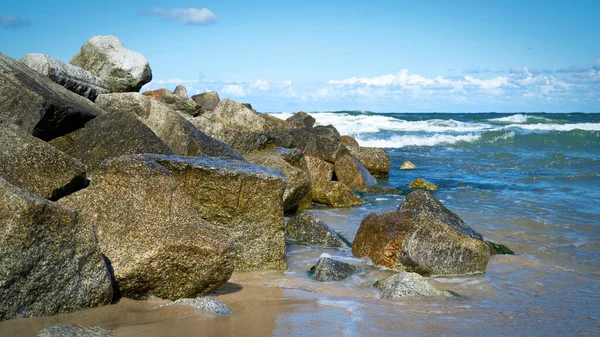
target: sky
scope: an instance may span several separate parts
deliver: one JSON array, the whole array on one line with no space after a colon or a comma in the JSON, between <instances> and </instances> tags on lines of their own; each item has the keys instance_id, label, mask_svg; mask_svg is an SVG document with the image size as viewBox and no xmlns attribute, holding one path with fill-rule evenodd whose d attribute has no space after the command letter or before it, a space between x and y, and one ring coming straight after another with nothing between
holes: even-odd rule
<instances>
[{"instance_id":1,"label":"sky","mask_svg":"<svg viewBox=\"0 0 600 337\"><path fill-rule=\"evenodd\" d=\"M445 1L426 0L366 1L265 1L152 1L107 0L93 2L31 0L25 1L5 0L0 3L0 52L17 59L28 53L43 53L68 62L88 39L95 35L116 35L130 49L139 52L149 60L154 79L141 90L172 88L182 83L191 95L207 91L217 91L221 97L251 103L257 111L272 112L362 110L381 112L600 112L600 1L511 0Z\"/></svg>"}]
</instances>

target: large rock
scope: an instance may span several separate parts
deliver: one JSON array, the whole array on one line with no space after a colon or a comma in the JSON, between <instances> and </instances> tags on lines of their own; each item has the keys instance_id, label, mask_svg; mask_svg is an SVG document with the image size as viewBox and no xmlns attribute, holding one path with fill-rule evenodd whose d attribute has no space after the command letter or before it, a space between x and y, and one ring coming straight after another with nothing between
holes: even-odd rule
<instances>
[{"instance_id":1,"label":"large rock","mask_svg":"<svg viewBox=\"0 0 600 337\"><path fill-rule=\"evenodd\" d=\"M112 337L116 336L114 332L98 327L90 327L78 325L73 325L60 324L41 330L35 337Z\"/></svg>"},{"instance_id":2,"label":"large rock","mask_svg":"<svg viewBox=\"0 0 600 337\"><path fill-rule=\"evenodd\" d=\"M231 238L234 243L237 254L235 266L239 271L251 270L286 269L286 259L283 208L283 195L286 185L285 179L280 171L244 161L225 160L195 157L175 157L155 155L145 155L149 158L173 172L173 177L180 183L181 189L191 196L194 207L202 218L217 226Z\"/></svg>"},{"instance_id":3,"label":"large rock","mask_svg":"<svg viewBox=\"0 0 600 337\"><path fill-rule=\"evenodd\" d=\"M61 61L55 58L42 54L26 54L20 61L24 63L29 67L42 75L46 76L56 83L77 94L94 101L99 94L109 93L108 85L105 81L86 70L81 68Z\"/></svg>"},{"instance_id":4,"label":"large rock","mask_svg":"<svg viewBox=\"0 0 600 337\"><path fill-rule=\"evenodd\" d=\"M311 185L312 200L317 203L328 205L335 207L348 207L360 205L365 203L364 201L344 184L340 182L336 181L324 182L326 181L313 181Z\"/></svg>"},{"instance_id":5,"label":"large rock","mask_svg":"<svg viewBox=\"0 0 600 337\"><path fill-rule=\"evenodd\" d=\"M381 298L386 299L394 299L410 297L422 298L445 297L457 297L455 293L448 291L439 290L434 287L423 277L416 273L410 273L402 272L394 275L386 279L377 282L376 286L381 292Z\"/></svg>"},{"instance_id":6,"label":"large rock","mask_svg":"<svg viewBox=\"0 0 600 337\"><path fill-rule=\"evenodd\" d=\"M126 49L120 39L114 36L95 36L89 39L81 48L78 54L73 57L69 63L87 70L106 81L109 87L111 92L138 92L142 86L152 80L152 72L148 62L140 53Z\"/></svg>"},{"instance_id":7,"label":"large rock","mask_svg":"<svg viewBox=\"0 0 600 337\"><path fill-rule=\"evenodd\" d=\"M214 92L207 92L195 95L191 97L197 104L201 106L207 110L215 110L215 109L220 102L220 99L218 93L213 91Z\"/></svg>"},{"instance_id":8,"label":"large rock","mask_svg":"<svg viewBox=\"0 0 600 337\"><path fill-rule=\"evenodd\" d=\"M165 105L149 97L135 93L118 93L114 94L100 95L95 103L105 110L117 113L123 113L132 112L178 155L189 156L219 156L236 159L243 159L240 153L239 153L229 146L205 134L197 128L189 121Z\"/></svg>"},{"instance_id":9,"label":"large rock","mask_svg":"<svg viewBox=\"0 0 600 337\"><path fill-rule=\"evenodd\" d=\"M337 180L347 185L350 189L357 190L362 190L366 188L377 184L376 180L362 164L355 158L350 155L344 155L336 159L334 170Z\"/></svg>"},{"instance_id":10,"label":"large rock","mask_svg":"<svg viewBox=\"0 0 600 337\"><path fill-rule=\"evenodd\" d=\"M311 180L316 181L323 181L327 182L332 180L334 168L334 164L325 161L318 158L307 155L304 156L305 165L308 174Z\"/></svg>"},{"instance_id":11,"label":"large rock","mask_svg":"<svg viewBox=\"0 0 600 337\"><path fill-rule=\"evenodd\" d=\"M338 131L333 126L329 125L327 126L319 126L312 128L290 129L289 134L293 137L293 142L292 146L303 150L306 155L312 156L328 162L334 163L341 146L341 137Z\"/></svg>"},{"instance_id":12,"label":"large rock","mask_svg":"<svg viewBox=\"0 0 600 337\"><path fill-rule=\"evenodd\" d=\"M355 138L348 135L343 135L342 134L341 139L342 144L348 147L354 146L358 148L359 144L357 140Z\"/></svg>"},{"instance_id":13,"label":"large rock","mask_svg":"<svg viewBox=\"0 0 600 337\"><path fill-rule=\"evenodd\" d=\"M0 176L13 185L48 199L55 200L78 189L85 187L85 180L86 176L85 167L81 162L65 154L43 141L31 135L11 122L0 120Z\"/></svg>"},{"instance_id":14,"label":"large rock","mask_svg":"<svg viewBox=\"0 0 600 337\"><path fill-rule=\"evenodd\" d=\"M287 119L286 120L290 125L291 127L296 128L308 128L313 127L316 121L315 118L306 113L301 111L295 114Z\"/></svg>"},{"instance_id":15,"label":"large rock","mask_svg":"<svg viewBox=\"0 0 600 337\"><path fill-rule=\"evenodd\" d=\"M400 206L397 211L380 214L372 213L363 219L353 244L353 255L357 257L370 257L374 263L391 269L398 270L416 272L423 275L440 275L473 273L485 271L490 255L489 247L482 241L481 235L465 224L460 218L440 204L432 195L425 191L418 191L409 194Z\"/></svg>"},{"instance_id":16,"label":"large rock","mask_svg":"<svg viewBox=\"0 0 600 337\"><path fill-rule=\"evenodd\" d=\"M321 220L315 217L314 213L304 212L289 220L286 225L286 238L292 239L301 244L315 245L319 245L327 247L351 247L350 242L340 234L332 230Z\"/></svg>"},{"instance_id":17,"label":"large rock","mask_svg":"<svg viewBox=\"0 0 600 337\"><path fill-rule=\"evenodd\" d=\"M318 262L311 268L311 272L316 280L323 282L340 281L345 279L349 277L356 272L357 272L357 268L347 263L340 261L335 260L327 257L323 257L318 260Z\"/></svg>"},{"instance_id":18,"label":"large rock","mask_svg":"<svg viewBox=\"0 0 600 337\"><path fill-rule=\"evenodd\" d=\"M23 63L15 60L0 53L0 117L10 120L33 135L46 141L73 131L83 127L86 122L103 113L103 111L96 107L91 101L72 92L33 70Z\"/></svg>"},{"instance_id":19,"label":"large rock","mask_svg":"<svg viewBox=\"0 0 600 337\"><path fill-rule=\"evenodd\" d=\"M84 128L67 135L54 139L50 143L61 151L82 161L86 166L89 172L94 172L105 159L131 154L142 153L174 154L173 150L166 144L149 128L131 112L108 112L86 124Z\"/></svg>"},{"instance_id":20,"label":"large rock","mask_svg":"<svg viewBox=\"0 0 600 337\"><path fill-rule=\"evenodd\" d=\"M113 294L109 272L101 254L92 226L87 222L83 222L77 213L63 208L56 204L11 185L0 177L0 299L0 321L10 319L51 315L70 312L105 305L111 302Z\"/></svg>"},{"instance_id":21,"label":"large rock","mask_svg":"<svg viewBox=\"0 0 600 337\"><path fill-rule=\"evenodd\" d=\"M210 293L228 280L233 272L235 255L234 247L226 235L199 217L189 196L185 194L171 171L148 159L133 155L108 160L97 173L91 186L60 200L59 204L78 210L82 216L92 222L96 228L100 246L113 271L116 288L125 296L136 299L143 299L152 295L170 300L200 296Z\"/></svg>"},{"instance_id":22,"label":"large rock","mask_svg":"<svg viewBox=\"0 0 600 337\"><path fill-rule=\"evenodd\" d=\"M389 175L390 163L390 159L388 154L386 150L382 148L369 147L351 146L346 146L352 156L358 159L369 171L373 176L378 177L386 177Z\"/></svg>"},{"instance_id":23,"label":"large rock","mask_svg":"<svg viewBox=\"0 0 600 337\"><path fill-rule=\"evenodd\" d=\"M201 114L205 111L202 107L196 104L192 99L175 94L166 89L159 89L157 90L144 92L143 95L149 97L166 105L175 111L182 114L191 116L195 117Z\"/></svg>"}]
</instances>

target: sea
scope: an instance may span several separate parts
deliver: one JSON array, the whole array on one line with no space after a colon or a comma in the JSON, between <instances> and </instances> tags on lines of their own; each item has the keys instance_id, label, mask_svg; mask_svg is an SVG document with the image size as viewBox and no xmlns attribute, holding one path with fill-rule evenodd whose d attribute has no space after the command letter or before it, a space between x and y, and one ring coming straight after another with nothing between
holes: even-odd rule
<instances>
[{"instance_id":1,"label":"sea","mask_svg":"<svg viewBox=\"0 0 600 337\"><path fill-rule=\"evenodd\" d=\"M350 249L288 244L288 270L234 273L231 281L212 295L233 309L229 316L207 316L187 307L154 309L161 301L136 301L124 299L111 306L47 318L22 319L0 323L0 336L34 335L41 328L60 323L95 325L114 330L118 336L541 336L600 336L600 114L580 113L379 113L364 111L341 111L337 112L310 112L318 125L334 125L341 134L355 137L361 146L385 147L391 158L390 177L378 180L380 184L404 189L418 176L441 187L434 194L442 203L488 240L508 246L517 254L492 256L485 273L429 277L428 281L436 287L458 293L460 298L383 300L372 286L376 280L391 276L396 272L372 264L370 260L354 258ZM405 197L401 195L363 196L367 203L359 207L337 209L316 205L312 211L333 229L353 240L363 218L369 213L395 210ZM312 279L309 270L324 255L356 265L362 271L343 281L324 283ZM406 159L418 166L416 170L399 170ZM291 113L272 113L286 119Z\"/></svg>"}]
</instances>

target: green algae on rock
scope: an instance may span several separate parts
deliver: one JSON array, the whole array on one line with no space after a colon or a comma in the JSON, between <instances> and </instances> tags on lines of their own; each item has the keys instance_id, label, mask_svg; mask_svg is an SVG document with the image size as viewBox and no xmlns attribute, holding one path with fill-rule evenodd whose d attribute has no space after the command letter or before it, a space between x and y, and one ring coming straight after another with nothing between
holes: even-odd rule
<instances>
[{"instance_id":1,"label":"green algae on rock","mask_svg":"<svg viewBox=\"0 0 600 337\"><path fill-rule=\"evenodd\" d=\"M430 183L421 178L416 178L413 182L408 185L408 188L416 190L416 189L429 190L438 190L439 186L435 184Z\"/></svg>"}]
</instances>

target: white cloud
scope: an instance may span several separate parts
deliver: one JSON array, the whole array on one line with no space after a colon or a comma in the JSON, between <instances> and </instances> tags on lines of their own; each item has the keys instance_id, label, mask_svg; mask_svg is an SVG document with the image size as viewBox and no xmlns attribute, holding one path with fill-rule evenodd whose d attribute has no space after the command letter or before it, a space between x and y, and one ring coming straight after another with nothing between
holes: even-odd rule
<instances>
[{"instance_id":1,"label":"white cloud","mask_svg":"<svg viewBox=\"0 0 600 337\"><path fill-rule=\"evenodd\" d=\"M247 94L242 85L227 85L221 89L222 94L230 95L236 97L245 97Z\"/></svg>"},{"instance_id":2,"label":"white cloud","mask_svg":"<svg viewBox=\"0 0 600 337\"><path fill-rule=\"evenodd\" d=\"M270 89L269 81L258 79L254 82L253 86L262 91L266 91Z\"/></svg>"},{"instance_id":3,"label":"white cloud","mask_svg":"<svg viewBox=\"0 0 600 337\"><path fill-rule=\"evenodd\" d=\"M206 8L199 9L193 8L189 8L185 9L181 8L176 8L168 10L163 9L159 8L156 8L150 12L146 11L142 11L142 14L154 15L159 16L163 16L169 20L178 22L183 24L196 25L204 25L214 23L217 21L216 15L210 10Z\"/></svg>"}]
</instances>

